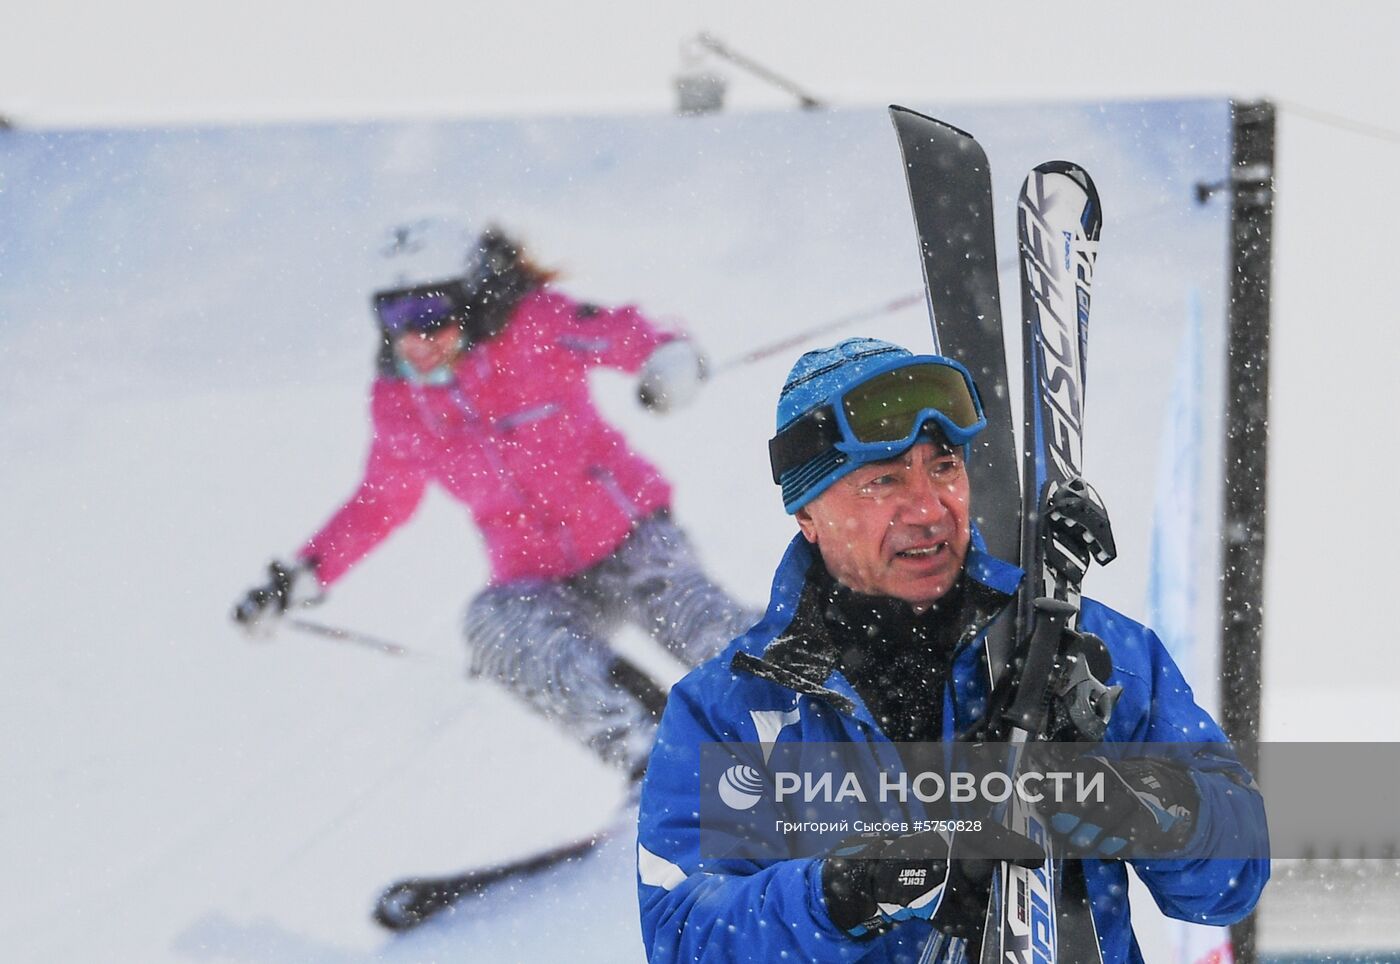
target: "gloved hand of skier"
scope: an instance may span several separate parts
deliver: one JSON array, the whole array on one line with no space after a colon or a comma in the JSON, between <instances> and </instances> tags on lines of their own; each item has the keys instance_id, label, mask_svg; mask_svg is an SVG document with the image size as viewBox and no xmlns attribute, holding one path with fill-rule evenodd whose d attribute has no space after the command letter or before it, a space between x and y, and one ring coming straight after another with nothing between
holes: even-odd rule
<instances>
[{"instance_id":1,"label":"gloved hand of skier","mask_svg":"<svg viewBox=\"0 0 1400 964\"><path fill-rule=\"evenodd\" d=\"M956 937L970 937L981 932L992 874L999 861L1006 860L1025 867L1040 867L1046 855L1039 845L991 820L982 820L980 830L954 832L950 839L933 830L921 831L892 838L864 834L847 840L822 862L821 876L824 901L831 921L854 937L874 936L905 920L916 918L932 921L939 930Z\"/></svg>"},{"instance_id":2,"label":"gloved hand of skier","mask_svg":"<svg viewBox=\"0 0 1400 964\"><path fill-rule=\"evenodd\" d=\"M1070 857L1161 856L1180 851L1192 836L1200 795L1187 767L1165 759L1131 758L1111 761L1100 756L1086 756L1079 761L1074 787L1067 780L1059 801L1048 795L1037 806ZM1078 791L1081 780L1087 792L1081 796Z\"/></svg>"},{"instance_id":3,"label":"gloved hand of skier","mask_svg":"<svg viewBox=\"0 0 1400 964\"><path fill-rule=\"evenodd\" d=\"M287 609L319 603L324 597L324 593L316 577L313 563L304 559L290 564L275 560L268 567L269 577L268 581L249 590L236 602L231 617L251 636L269 636Z\"/></svg>"},{"instance_id":4,"label":"gloved hand of skier","mask_svg":"<svg viewBox=\"0 0 1400 964\"><path fill-rule=\"evenodd\" d=\"M707 376L707 363L705 358L689 340L677 339L663 344L652 353L643 366L638 386L638 400L647 409L664 414L689 403L698 393L701 384Z\"/></svg>"}]
</instances>

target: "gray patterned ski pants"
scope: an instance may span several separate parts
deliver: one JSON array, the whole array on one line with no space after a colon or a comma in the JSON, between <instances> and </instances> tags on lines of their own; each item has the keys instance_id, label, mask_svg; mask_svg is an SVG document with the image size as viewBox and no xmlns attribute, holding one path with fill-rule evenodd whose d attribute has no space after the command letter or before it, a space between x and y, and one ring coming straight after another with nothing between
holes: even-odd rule
<instances>
[{"instance_id":1,"label":"gray patterned ski pants","mask_svg":"<svg viewBox=\"0 0 1400 964\"><path fill-rule=\"evenodd\" d=\"M554 721L609 763L639 774L650 751L665 690L613 651L606 639L623 622L632 622L688 666L714 655L761 616L741 606L703 572L684 532L664 512L643 519L613 554L569 580L513 583L489 588L470 601L463 626L468 650L468 676L496 680L534 710Z\"/></svg>"}]
</instances>

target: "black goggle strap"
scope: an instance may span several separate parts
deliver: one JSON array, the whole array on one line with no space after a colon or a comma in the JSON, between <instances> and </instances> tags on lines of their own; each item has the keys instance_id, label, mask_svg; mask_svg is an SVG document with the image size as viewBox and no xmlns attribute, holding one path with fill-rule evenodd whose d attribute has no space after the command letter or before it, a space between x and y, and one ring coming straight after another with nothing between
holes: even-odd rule
<instances>
[{"instance_id":1,"label":"black goggle strap","mask_svg":"<svg viewBox=\"0 0 1400 964\"><path fill-rule=\"evenodd\" d=\"M842 436L832 405L824 405L801 416L776 434L769 442L770 462L773 481L779 485L783 474L806 463L832 449Z\"/></svg>"}]
</instances>

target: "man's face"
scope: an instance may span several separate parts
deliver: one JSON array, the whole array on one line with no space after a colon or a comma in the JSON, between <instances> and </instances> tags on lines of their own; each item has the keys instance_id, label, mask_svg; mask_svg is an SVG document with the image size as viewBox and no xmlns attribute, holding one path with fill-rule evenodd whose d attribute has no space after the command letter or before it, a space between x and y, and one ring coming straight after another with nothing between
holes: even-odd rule
<instances>
[{"instance_id":1,"label":"man's face","mask_svg":"<svg viewBox=\"0 0 1400 964\"><path fill-rule=\"evenodd\" d=\"M953 588L961 572L970 542L968 479L961 455L933 442L920 442L900 457L864 465L840 479L795 515L804 537L818 548L829 571L840 583L857 592L901 599L918 609L926 608Z\"/></svg>"}]
</instances>

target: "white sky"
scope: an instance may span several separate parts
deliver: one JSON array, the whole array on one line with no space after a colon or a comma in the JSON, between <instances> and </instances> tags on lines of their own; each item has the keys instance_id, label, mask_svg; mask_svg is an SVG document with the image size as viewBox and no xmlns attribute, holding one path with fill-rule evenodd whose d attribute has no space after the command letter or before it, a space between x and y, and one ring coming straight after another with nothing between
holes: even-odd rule
<instances>
[{"instance_id":1,"label":"white sky","mask_svg":"<svg viewBox=\"0 0 1400 964\"><path fill-rule=\"evenodd\" d=\"M202 5L196 19L187 4L146 0L102 6L68 0L12 6L0 44L0 110L33 125L404 115L540 109L557 110L667 109L681 39L706 28L736 48L836 101L1138 98L1195 94L1267 95L1349 113L1380 124L1396 119L1392 85L1396 13L1384 4L1345 2L1287 10L1265 2L1141 4L1082 2L1049 19L1027 5L999 2L892 2L869 7L833 2L686 2L521 0L513 3L435 2L354 5L315 0L290 5L269 0ZM735 88L734 104L781 104L783 96L746 81Z\"/></svg>"}]
</instances>

